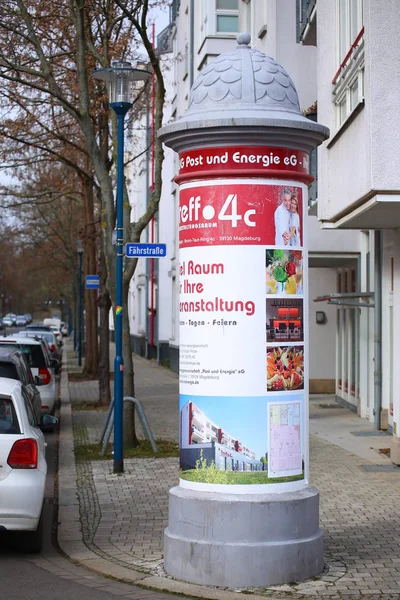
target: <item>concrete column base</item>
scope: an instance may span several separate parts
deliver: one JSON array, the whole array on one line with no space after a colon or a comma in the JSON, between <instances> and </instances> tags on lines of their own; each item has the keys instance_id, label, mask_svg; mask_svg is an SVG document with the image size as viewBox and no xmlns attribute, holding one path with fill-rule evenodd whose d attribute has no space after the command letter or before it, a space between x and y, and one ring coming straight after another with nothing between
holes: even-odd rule
<instances>
[{"instance_id":1,"label":"concrete column base","mask_svg":"<svg viewBox=\"0 0 400 600\"><path fill-rule=\"evenodd\" d=\"M319 526L319 491L313 488L282 494L270 494L228 495L195 491L177 486L171 489L169 495L169 523L164 535L165 571L172 576L191 583L232 588L239 587L256 587L302 581L321 573L323 569L323 533Z\"/></svg>"},{"instance_id":2,"label":"concrete column base","mask_svg":"<svg viewBox=\"0 0 400 600\"><path fill-rule=\"evenodd\" d=\"M391 448L390 457L393 464L398 465L400 466L400 438L394 435L393 436L391 442Z\"/></svg>"}]
</instances>

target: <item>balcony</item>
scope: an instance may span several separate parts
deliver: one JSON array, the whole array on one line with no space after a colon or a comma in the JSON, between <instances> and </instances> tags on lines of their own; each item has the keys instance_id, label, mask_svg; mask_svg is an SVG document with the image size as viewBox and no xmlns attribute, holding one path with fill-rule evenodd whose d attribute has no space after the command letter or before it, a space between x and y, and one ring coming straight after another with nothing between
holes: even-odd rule
<instances>
[{"instance_id":1,"label":"balcony","mask_svg":"<svg viewBox=\"0 0 400 600\"><path fill-rule=\"evenodd\" d=\"M205 439L203 433L196 430L197 429L192 428L192 433L191 440L192 438L192 443L204 443Z\"/></svg>"},{"instance_id":2,"label":"balcony","mask_svg":"<svg viewBox=\"0 0 400 600\"><path fill-rule=\"evenodd\" d=\"M297 42L300 42L304 45L317 45L316 18L316 0L296 0L296 10L297 32Z\"/></svg>"},{"instance_id":3,"label":"balcony","mask_svg":"<svg viewBox=\"0 0 400 600\"><path fill-rule=\"evenodd\" d=\"M200 423L199 425L201 426L196 425L193 421L192 425L192 429L195 430L203 435L204 433L204 428Z\"/></svg>"}]
</instances>

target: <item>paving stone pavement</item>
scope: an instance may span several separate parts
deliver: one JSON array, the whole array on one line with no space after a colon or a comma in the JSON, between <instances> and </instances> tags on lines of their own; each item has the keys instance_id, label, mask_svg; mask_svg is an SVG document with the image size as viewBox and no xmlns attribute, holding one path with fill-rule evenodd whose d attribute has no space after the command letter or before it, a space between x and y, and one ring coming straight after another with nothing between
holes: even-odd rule
<instances>
[{"instance_id":1,"label":"paving stone pavement","mask_svg":"<svg viewBox=\"0 0 400 600\"><path fill-rule=\"evenodd\" d=\"M310 455L311 483L321 491L320 519L325 535L325 570L321 577L304 583L241 591L261 597L278 598L311 598L400 600L400 469L390 472L365 472L361 465L390 463L389 459L378 454L378 448L387 445L387 438L351 436L351 428L371 428L366 420L354 419L354 415L345 409L336 410L334 419L330 421L328 413L318 407L328 399L321 398L318 403L312 400L310 429L317 434L310 436ZM87 547L99 556L117 565L146 574L166 578L162 568L163 552L163 531L167 524L168 508L168 490L178 482L178 460L173 459L125 459L124 475L113 475L111 461L95 461L77 464L77 478L82 537ZM142 401L152 430L156 438L178 440L178 426L177 375L153 363L136 357L136 395ZM95 411L74 411L73 416L75 443L97 443L105 414ZM83 401L96 402L98 398L97 382L69 382L68 388L72 405ZM208 587L210 597L219 598L218 591ZM352 453L341 447L351 444Z\"/></svg>"}]
</instances>

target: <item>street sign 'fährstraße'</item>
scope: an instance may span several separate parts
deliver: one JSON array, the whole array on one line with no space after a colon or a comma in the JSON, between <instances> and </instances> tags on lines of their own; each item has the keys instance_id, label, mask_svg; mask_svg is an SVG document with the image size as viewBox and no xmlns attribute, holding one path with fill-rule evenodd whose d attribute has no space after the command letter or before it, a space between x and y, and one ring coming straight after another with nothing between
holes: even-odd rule
<instances>
[{"instance_id":1,"label":"street sign 'f\u00e4hrstra\u00dfe'","mask_svg":"<svg viewBox=\"0 0 400 600\"><path fill-rule=\"evenodd\" d=\"M97 275L87 275L86 278L86 289L99 289L99 276Z\"/></svg>"},{"instance_id":2,"label":"street sign 'f\u00e4hrstra\u00dfe'","mask_svg":"<svg viewBox=\"0 0 400 600\"><path fill-rule=\"evenodd\" d=\"M127 243L125 249L126 257L137 258L141 257L144 258L160 258L166 256L166 244L138 243Z\"/></svg>"}]
</instances>

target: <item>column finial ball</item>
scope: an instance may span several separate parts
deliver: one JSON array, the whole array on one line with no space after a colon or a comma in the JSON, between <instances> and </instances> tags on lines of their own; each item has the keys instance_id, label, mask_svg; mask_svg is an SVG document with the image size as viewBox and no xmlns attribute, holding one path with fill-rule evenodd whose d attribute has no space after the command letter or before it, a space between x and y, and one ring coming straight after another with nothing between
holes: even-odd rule
<instances>
[{"instance_id":1,"label":"column finial ball","mask_svg":"<svg viewBox=\"0 0 400 600\"><path fill-rule=\"evenodd\" d=\"M251 37L249 33L245 32L242 32L238 34L236 39L239 46L247 46L249 45L251 41Z\"/></svg>"}]
</instances>

